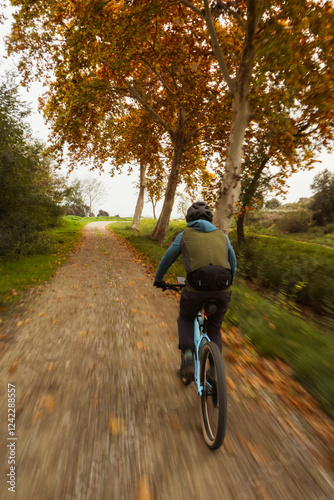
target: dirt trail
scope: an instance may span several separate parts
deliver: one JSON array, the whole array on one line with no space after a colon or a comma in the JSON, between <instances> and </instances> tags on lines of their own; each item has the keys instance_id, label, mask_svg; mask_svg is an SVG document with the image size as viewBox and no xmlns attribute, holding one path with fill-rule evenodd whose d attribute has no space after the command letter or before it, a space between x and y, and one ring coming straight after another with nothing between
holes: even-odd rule
<instances>
[{"instance_id":1,"label":"dirt trail","mask_svg":"<svg viewBox=\"0 0 334 500\"><path fill-rule=\"evenodd\" d=\"M5 318L0 332L5 341L0 370L0 433L1 440L0 469L0 498L22 500L187 500L192 499L229 500L334 499L334 477L323 458L324 446L291 411L291 427L283 416L274 396L266 392L264 405L236 390L229 399L229 416L226 441L220 450L211 453L202 439L197 396L192 386L185 388L175 374L179 359L176 332L178 306L174 296L167 296L154 288L144 266L104 226L108 223L96 222L86 227L83 243L49 283L34 296L29 296ZM16 440L9 439L7 427L7 383L16 385ZM15 460L15 495L8 490L9 456ZM240 388L240 380L234 382Z\"/></svg>"}]
</instances>

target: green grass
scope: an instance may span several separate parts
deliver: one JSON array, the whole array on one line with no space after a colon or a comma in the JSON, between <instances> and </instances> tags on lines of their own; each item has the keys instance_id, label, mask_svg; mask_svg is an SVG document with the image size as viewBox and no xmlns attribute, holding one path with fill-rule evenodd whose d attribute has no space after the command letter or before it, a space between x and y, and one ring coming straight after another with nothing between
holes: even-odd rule
<instances>
[{"instance_id":1,"label":"green grass","mask_svg":"<svg viewBox=\"0 0 334 500\"><path fill-rule=\"evenodd\" d=\"M334 258L334 249L314 244L274 236L254 235L248 237L245 244L239 247L235 240L235 236L231 234L231 240L236 251L242 274L247 278L256 279L256 282L262 286L282 290L300 304L311 307L319 314L326 314L329 305L334 307L334 268L333 264Z\"/></svg>"},{"instance_id":2,"label":"green grass","mask_svg":"<svg viewBox=\"0 0 334 500\"><path fill-rule=\"evenodd\" d=\"M249 289L240 278L237 278L233 290L231 305L225 319L227 324L234 324L238 326L244 337L248 339L259 353L265 356L281 359L292 367L296 378L318 399L325 411L333 416L334 410L334 339L300 317L297 312L288 311L287 305L282 301L276 302L267 300ZM152 270L155 270L166 249L180 231L185 227L185 223L175 222L171 223L169 232L164 246L159 245L150 238L155 222L147 219L141 223L139 232L132 231L129 225L114 224L108 227L130 243L141 253L150 260ZM166 279L185 275L180 257L170 269Z\"/></svg>"}]
</instances>

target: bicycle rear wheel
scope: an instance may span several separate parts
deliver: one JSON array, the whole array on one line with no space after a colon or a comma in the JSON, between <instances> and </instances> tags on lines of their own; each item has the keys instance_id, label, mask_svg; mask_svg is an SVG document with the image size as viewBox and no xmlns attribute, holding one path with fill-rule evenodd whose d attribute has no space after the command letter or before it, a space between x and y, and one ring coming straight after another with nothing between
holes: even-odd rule
<instances>
[{"instance_id":1,"label":"bicycle rear wheel","mask_svg":"<svg viewBox=\"0 0 334 500\"><path fill-rule=\"evenodd\" d=\"M205 441L209 448L214 449L219 448L222 444L225 436L227 419L227 397L225 373L221 354L217 345L212 342L207 342L204 346L201 353L200 368L200 381L203 388L203 394L200 399L202 430Z\"/></svg>"}]
</instances>

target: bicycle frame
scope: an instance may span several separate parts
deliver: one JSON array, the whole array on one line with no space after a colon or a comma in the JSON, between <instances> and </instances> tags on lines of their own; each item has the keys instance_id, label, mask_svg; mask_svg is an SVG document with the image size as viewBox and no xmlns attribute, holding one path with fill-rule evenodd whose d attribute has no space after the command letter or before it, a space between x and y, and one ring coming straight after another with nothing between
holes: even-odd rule
<instances>
[{"instance_id":1,"label":"bicycle frame","mask_svg":"<svg viewBox=\"0 0 334 500\"><path fill-rule=\"evenodd\" d=\"M194 324L194 342L195 346L194 359L194 367L195 371L194 376L194 381L197 388L197 392L199 396L203 396L203 386L200 382L200 358L202 349L205 343L210 341L210 340L206 333L203 332L203 320L201 312L199 311L195 319Z\"/></svg>"}]
</instances>

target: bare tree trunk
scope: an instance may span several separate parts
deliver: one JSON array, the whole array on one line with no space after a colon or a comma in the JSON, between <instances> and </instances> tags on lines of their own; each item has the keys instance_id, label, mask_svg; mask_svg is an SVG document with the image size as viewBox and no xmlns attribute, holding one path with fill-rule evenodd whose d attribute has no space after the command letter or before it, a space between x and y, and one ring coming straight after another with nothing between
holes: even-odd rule
<instances>
[{"instance_id":1,"label":"bare tree trunk","mask_svg":"<svg viewBox=\"0 0 334 500\"><path fill-rule=\"evenodd\" d=\"M247 209L250 206L251 200L255 195L256 193L259 181L269 159L268 155L264 155L261 162L259 166L255 172L252 180L242 197L242 207L237 219L237 237L238 243L242 243L245 241L244 228L244 221Z\"/></svg>"},{"instance_id":2,"label":"bare tree trunk","mask_svg":"<svg viewBox=\"0 0 334 500\"><path fill-rule=\"evenodd\" d=\"M227 155L225 170L221 189L214 214L214 224L220 229L228 232L230 227L231 221L236 209L240 194L241 188L242 164L243 144L246 131L250 118L250 112L247 98L233 103L234 110L230 134L230 140Z\"/></svg>"},{"instance_id":3,"label":"bare tree trunk","mask_svg":"<svg viewBox=\"0 0 334 500\"><path fill-rule=\"evenodd\" d=\"M244 227L245 212L243 211L238 215L237 222L237 238L238 244L241 244L245 242Z\"/></svg>"},{"instance_id":4,"label":"bare tree trunk","mask_svg":"<svg viewBox=\"0 0 334 500\"><path fill-rule=\"evenodd\" d=\"M144 205L145 190L146 184L146 165L143 161L140 164L140 181L139 192L137 202L133 219L132 229L138 231L141 217Z\"/></svg>"},{"instance_id":5,"label":"bare tree trunk","mask_svg":"<svg viewBox=\"0 0 334 500\"><path fill-rule=\"evenodd\" d=\"M176 191L179 181L179 175L181 162L184 149L184 138L182 133L180 139L174 142L174 153L171 170L168 181L162 210L156 226L152 234L152 238L159 242L163 242L166 236L168 230L170 218L174 203Z\"/></svg>"},{"instance_id":6,"label":"bare tree trunk","mask_svg":"<svg viewBox=\"0 0 334 500\"><path fill-rule=\"evenodd\" d=\"M154 221L156 218L156 205L152 200L153 215Z\"/></svg>"}]
</instances>

